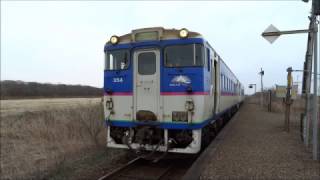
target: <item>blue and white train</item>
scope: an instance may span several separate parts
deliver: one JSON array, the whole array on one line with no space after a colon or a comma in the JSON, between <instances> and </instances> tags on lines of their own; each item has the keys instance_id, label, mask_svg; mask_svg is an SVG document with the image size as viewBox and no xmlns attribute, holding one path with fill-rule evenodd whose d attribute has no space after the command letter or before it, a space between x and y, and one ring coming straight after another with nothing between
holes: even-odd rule
<instances>
[{"instance_id":1,"label":"blue and white train","mask_svg":"<svg viewBox=\"0 0 320 180\"><path fill-rule=\"evenodd\" d=\"M237 78L224 62L218 54L202 36L201 34L183 29L179 30L173 29L165 29L161 27L155 27L134 30L130 33L122 36L112 36L104 47L105 57L104 84L104 105L105 119L107 126L107 146L115 148L128 148L137 152L141 150L182 153L198 153L201 149L215 133L219 120L235 112L239 107L244 97L244 88Z\"/></svg>"}]
</instances>

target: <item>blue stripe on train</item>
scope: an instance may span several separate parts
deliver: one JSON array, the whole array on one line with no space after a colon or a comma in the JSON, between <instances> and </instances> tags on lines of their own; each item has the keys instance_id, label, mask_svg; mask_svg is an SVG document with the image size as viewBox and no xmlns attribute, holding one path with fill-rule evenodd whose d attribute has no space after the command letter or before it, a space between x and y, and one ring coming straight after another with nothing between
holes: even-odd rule
<instances>
[{"instance_id":1,"label":"blue stripe on train","mask_svg":"<svg viewBox=\"0 0 320 180\"><path fill-rule=\"evenodd\" d=\"M134 127L143 125L154 126L158 128L165 129L201 129L210 123L212 123L214 122L224 114L237 105L234 105L229 108L221 112L216 114L212 117L206 120L201 123L193 124L172 123L151 122L140 122L122 121L105 121L106 125L108 126L108 125L120 127Z\"/></svg>"}]
</instances>

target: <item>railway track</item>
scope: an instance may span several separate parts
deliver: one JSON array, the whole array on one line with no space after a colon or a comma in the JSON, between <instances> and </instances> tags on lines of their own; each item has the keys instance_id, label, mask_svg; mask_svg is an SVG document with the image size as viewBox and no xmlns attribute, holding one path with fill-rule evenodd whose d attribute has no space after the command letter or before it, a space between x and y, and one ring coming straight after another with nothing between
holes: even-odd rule
<instances>
[{"instance_id":1,"label":"railway track","mask_svg":"<svg viewBox=\"0 0 320 180\"><path fill-rule=\"evenodd\" d=\"M176 180L177 179L181 179L185 173L195 160L196 156L190 157L190 155L183 158L181 157L174 157L170 158L170 156L157 162L150 161L145 159L141 157L138 157L119 167L115 169L109 173L99 178L98 180L134 180L132 179L139 180L157 180L172 179Z\"/></svg>"},{"instance_id":2,"label":"railway track","mask_svg":"<svg viewBox=\"0 0 320 180\"><path fill-rule=\"evenodd\" d=\"M203 151L200 152L200 153L192 155L190 154L185 155L181 154L169 154L164 158L157 162L153 162L152 160L148 160L142 157L138 157L119 167L115 169L109 173L99 178L98 180L158 180L171 180L169 179L175 180L182 179L185 174L192 165L196 159L200 156ZM218 128L216 133L210 141L211 142L215 137L224 127L228 121L228 120L232 118L233 114L232 112L225 120L220 119L220 120L216 122L218 124ZM203 150L206 148L205 146Z\"/></svg>"}]
</instances>

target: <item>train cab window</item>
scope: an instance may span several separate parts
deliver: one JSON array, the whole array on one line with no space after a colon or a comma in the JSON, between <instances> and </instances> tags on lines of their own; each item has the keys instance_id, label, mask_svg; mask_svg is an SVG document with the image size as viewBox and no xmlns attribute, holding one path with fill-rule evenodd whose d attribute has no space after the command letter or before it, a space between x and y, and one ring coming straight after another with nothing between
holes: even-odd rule
<instances>
[{"instance_id":1,"label":"train cab window","mask_svg":"<svg viewBox=\"0 0 320 180\"><path fill-rule=\"evenodd\" d=\"M106 53L105 64L105 70L120 70L127 69L129 65L129 51L127 50L112 50L114 51L109 51Z\"/></svg>"},{"instance_id":2,"label":"train cab window","mask_svg":"<svg viewBox=\"0 0 320 180\"><path fill-rule=\"evenodd\" d=\"M138 73L142 75L151 75L155 73L156 71L156 56L154 52L143 52L145 53L140 53L138 56Z\"/></svg>"},{"instance_id":3,"label":"train cab window","mask_svg":"<svg viewBox=\"0 0 320 180\"><path fill-rule=\"evenodd\" d=\"M198 44L190 44L188 45L179 45L167 46L164 51L165 59L165 66L168 67L182 67L199 66L203 66L204 49L202 45Z\"/></svg>"}]
</instances>

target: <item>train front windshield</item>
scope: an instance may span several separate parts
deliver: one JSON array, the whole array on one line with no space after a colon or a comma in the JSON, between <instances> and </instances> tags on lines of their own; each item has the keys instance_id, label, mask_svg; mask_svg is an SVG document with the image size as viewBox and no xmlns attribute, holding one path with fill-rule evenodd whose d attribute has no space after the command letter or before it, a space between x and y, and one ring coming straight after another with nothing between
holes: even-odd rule
<instances>
[{"instance_id":1,"label":"train front windshield","mask_svg":"<svg viewBox=\"0 0 320 180\"><path fill-rule=\"evenodd\" d=\"M106 53L105 62L105 70L120 70L127 69L129 65L129 51L127 50L112 50L114 51L109 51Z\"/></svg>"},{"instance_id":2,"label":"train front windshield","mask_svg":"<svg viewBox=\"0 0 320 180\"><path fill-rule=\"evenodd\" d=\"M164 49L165 59L165 66L168 67L183 67L202 66L203 64L203 58L204 50L202 45L198 44L191 44L187 45L178 45L168 46Z\"/></svg>"}]
</instances>

